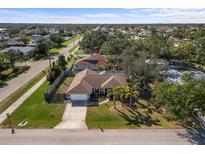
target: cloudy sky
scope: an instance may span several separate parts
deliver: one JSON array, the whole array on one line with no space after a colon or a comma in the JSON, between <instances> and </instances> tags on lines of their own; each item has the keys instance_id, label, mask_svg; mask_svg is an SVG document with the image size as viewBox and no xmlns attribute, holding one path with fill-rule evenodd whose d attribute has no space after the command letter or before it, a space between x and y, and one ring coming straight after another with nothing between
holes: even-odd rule
<instances>
[{"instance_id":1,"label":"cloudy sky","mask_svg":"<svg viewBox=\"0 0 205 154\"><path fill-rule=\"evenodd\" d=\"M205 23L205 9L114 9L110 8L102 9L87 9L81 8L77 9L42 9L0 9L0 23Z\"/></svg>"}]
</instances>

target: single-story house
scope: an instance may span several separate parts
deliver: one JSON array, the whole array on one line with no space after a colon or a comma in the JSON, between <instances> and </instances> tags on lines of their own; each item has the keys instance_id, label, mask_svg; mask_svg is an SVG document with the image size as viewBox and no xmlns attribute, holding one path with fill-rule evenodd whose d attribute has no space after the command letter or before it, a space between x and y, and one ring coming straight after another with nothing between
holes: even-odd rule
<instances>
[{"instance_id":1,"label":"single-story house","mask_svg":"<svg viewBox=\"0 0 205 154\"><path fill-rule=\"evenodd\" d=\"M76 61L74 65L76 70L79 71L86 69L97 70L101 67L102 68L104 68L107 63L107 59L104 55L97 53L93 53L83 58Z\"/></svg>"},{"instance_id":2,"label":"single-story house","mask_svg":"<svg viewBox=\"0 0 205 154\"><path fill-rule=\"evenodd\" d=\"M30 46L18 47L20 46L14 46L7 48L3 50L0 50L0 53L3 53L7 51L12 49L13 50L19 51L22 52L25 57L31 57L33 52L35 48Z\"/></svg>"},{"instance_id":3,"label":"single-story house","mask_svg":"<svg viewBox=\"0 0 205 154\"><path fill-rule=\"evenodd\" d=\"M123 85L123 86L127 85L127 82L125 78L122 74L118 73L110 73L106 74L106 73L101 74L89 69L86 69L76 74L74 79L70 85L66 93L66 94L71 100L72 101L80 100L83 101L88 101L90 98L91 94L96 94L94 93L102 94L106 94L113 89L118 86Z\"/></svg>"}]
</instances>

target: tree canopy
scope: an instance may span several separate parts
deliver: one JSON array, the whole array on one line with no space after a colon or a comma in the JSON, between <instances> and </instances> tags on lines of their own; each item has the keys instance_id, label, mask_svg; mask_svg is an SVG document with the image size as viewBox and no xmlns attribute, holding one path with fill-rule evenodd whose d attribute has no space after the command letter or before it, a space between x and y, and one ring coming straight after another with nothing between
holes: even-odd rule
<instances>
[{"instance_id":1,"label":"tree canopy","mask_svg":"<svg viewBox=\"0 0 205 154\"><path fill-rule=\"evenodd\" d=\"M86 51L90 52L94 52L99 51L103 43L107 40L108 34L107 32L100 30L92 30L94 31L89 31L85 33L82 40L80 44L81 48L85 50Z\"/></svg>"},{"instance_id":2,"label":"tree canopy","mask_svg":"<svg viewBox=\"0 0 205 154\"><path fill-rule=\"evenodd\" d=\"M43 40L39 40L37 43L37 46L35 52L35 53L37 56L44 55L48 55L49 50L51 49L52 45L50 41L45 39L41 39Z\"/></svg>"},{"instance_id":3,"label":"tree canopy","mask_svg":"<svg viewBox=\"0 0 205 154\"><path fill-rule=\"evenodd\" d=\"M64 41L63 37L59 34L55 33L54 33L50 35L50 39L54 44L55 47L60 47L61 45Z\"/></svg>"},{"instance_id":4,"label":"tree canopy","mask_svg":"<svg viewBox=\"0 0 205 154\"><path fill-rule=\"evenodd\" d=\"M200 114L205 115L205 80L188 80L183 84L173 84L165 82L162 83L153 90L153 103L158 106L163 106L169 111L177 118L182 119L183 121L187 119L189 117L194 117L196 112L196 111L202 113Z\"/></svg>"},{"instance_id":5,"label":"tree canopy","mask_svg":"<svg viewBox=\"0 0 205 154\"><path fill-rule=\"evenodd\" d=\"M10 49L8 51L4 52L4 54L6 58L8 63L13 70L15 70L15 63L22 58L23 54L23 53L18 50Z\"/></svg>"}]
</instances>

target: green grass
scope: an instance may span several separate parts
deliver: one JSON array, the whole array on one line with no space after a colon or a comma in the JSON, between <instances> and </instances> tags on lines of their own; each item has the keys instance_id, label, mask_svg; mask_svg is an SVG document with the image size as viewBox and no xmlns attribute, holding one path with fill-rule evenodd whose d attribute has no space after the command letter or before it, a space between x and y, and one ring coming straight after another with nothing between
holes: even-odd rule
<instances>
[{"instance_id":1,"label":"green grass","mask_svg":"<svg viewBox=\"0 0 205 154\"><path fill-rule=\"evenodd\" d=\"M73 41L74 41L80 38L80 35L76 35L76 36L66 41L61 45L66 46L70 45Z\"/></svg>"},{"instance_id":2,"label":"green grass","mask_svg":"<svg viewBox=\"0 0 205 154\"><path fill-rule=\"evenodd\" d=\"M57 53L65 47L63 46L64 47L57 48L53 48L48 52L51 54L56 54Z\"/></svg>"},{"instance_id":3,"label":"green grass","mask_svg":"<svg viewBox=\"0 0 205 154\"><path fill-rule=\"evenodd\" d=\"M98 107L88 107L86 119L86 123L89 129L96 128L98 128L98 124L104 129L115 129L120 128L124 129L128 128L181 128L178 122L170 119L167 115L163 115L158 113L158 112L153 111L152 107L148 107L146 103L143 102L143 108L139 108L134 111L129 109L128 107L122 107L120 102L117 102L116 109L114 109L113 104L113 102L108 102L104 104L103 104Z\"/></svg>"},{"instance_id":4,"label":"green grass","mask_svg":"<svg viewBox=\"0 0 205 154\"><path fill-rule=\"evenodd\" d=\"M27 83L22 87L20 88L15 92L9 96L0 103L0 114L6 109L14 102L18 99L26 92L32 87L46 75L46 72L43 72L41 73Z\"/></svg>"},{"instance_id":5,"label":"green grass","mask_svg":"<svg viewBox=\"0 0 205 154\"><path fill-rule=\"evenodd\" d=\"M69 46L72 42L80 38L80 35L76 35L76 36L62 43L62 46L58 48L53 48L48 52L51 54L56 54L57 53L65 47Z\"/></svg>"},{"instance_id":6,"label":"green grass","mask_svg":"<svg viewBox=\"0 0 205 154\"><path fill-rule=\"evenodd\" d=\"M63 114L65 106L65 104L61 103L47 103L44 99L44 93L47 89L48 87L48 83L47 81L41 85L39 89L32 94L16 111L11 114L10 118L11 124L12 122L13 127L18 128L20 127L17 125L23 121L27 121L28 122L26 126L19 128L52 128L56 126L61 120L61 118ZM4 128L8 128L9 126L9 122L7 118L0 126L0 127ZM51 114L55 116L53 118Z\"/></svg>"}]
</instances>

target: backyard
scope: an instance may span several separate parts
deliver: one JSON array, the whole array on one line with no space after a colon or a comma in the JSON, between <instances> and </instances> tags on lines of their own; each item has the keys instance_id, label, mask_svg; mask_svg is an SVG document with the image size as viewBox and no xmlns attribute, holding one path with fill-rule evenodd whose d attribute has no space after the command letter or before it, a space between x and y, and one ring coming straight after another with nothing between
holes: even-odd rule
<instances>
[{"instance_id":1,"label":"backyard","mask_svg":"<svg viewBox=\"0 0 205 154\"><path fill-rule=\"evenodd\" d=\"M114 102L109 102L102 104L98 106L94 106L88 107L87 112L86 123L89 129L101 128L105 129L130 128L181 128L181 127L178 122L170 119L168 115L163 115L155 111L154 110L153 106L149 106L146 100L139 100L138 108L136 110L132 110L125 106L123 108L120 102L116 102L116 109L114 108L113 103Z\"/></svg>"}]
</instances>

